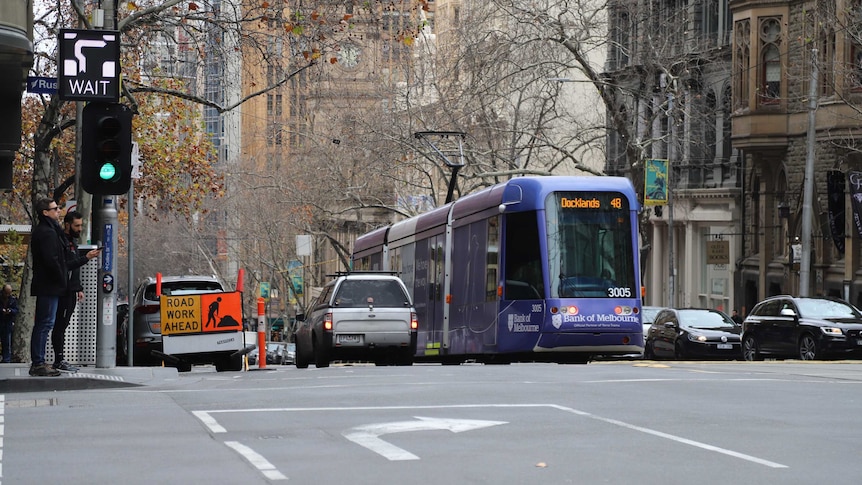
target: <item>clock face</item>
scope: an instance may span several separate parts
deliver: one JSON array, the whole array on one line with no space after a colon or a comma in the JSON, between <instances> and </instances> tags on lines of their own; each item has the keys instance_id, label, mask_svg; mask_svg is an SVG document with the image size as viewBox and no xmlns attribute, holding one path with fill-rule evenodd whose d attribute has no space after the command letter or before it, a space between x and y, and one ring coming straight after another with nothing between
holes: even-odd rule
<instances>
[{"instance_id":1,"label":"clock face","mask_svg":"<svg viewBox=\"0 0 862 485\"><path fill-rule=\"evenodd\" d=\"M354 68L358 65L361 51L360 51L359 47L353 44L344 44L337 53L338 62L342 67L350 69Z\"/></svg>"}]
</instances>

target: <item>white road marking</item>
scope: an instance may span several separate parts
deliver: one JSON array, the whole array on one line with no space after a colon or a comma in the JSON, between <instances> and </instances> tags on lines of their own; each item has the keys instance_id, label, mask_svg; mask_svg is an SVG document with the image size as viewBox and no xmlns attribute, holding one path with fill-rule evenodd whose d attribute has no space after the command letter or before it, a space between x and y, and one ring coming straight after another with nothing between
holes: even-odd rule
<instances>
[{"instance_id":1,"label":"white road marking","mask_svg":"<svg viewBox=\"0 0 862 485\"><path fill-rule=\"evenodd\" d=\"M254 451L250 448L236 441L226 441L225 444L236 451L263 474L267 478L271 480L285 480L288 478L275 468L276 467L269 462L262 456Z\"/></svg>"},{"instance_id":2,"label":"white road marking","mask_svg":"<svg viewBox=\"0 0 862 485\"><path fill-rule=\"evenodd\" d=\"M405 421L373 424L357 427L342 433L347 439L383 456L391 461L418 460L419 457L378 437L382 435L396 433L429 430L447 430L456 433L508 423L501 421L454 419L422 417L416 416L417 421Z\"/></svg>"},{"instance_id":3,"label":"white road marking","mask_svg":"<svg viewBox=\"0 0 862 485\"><path fill-rule=\"evenodd\" d=\"M788 466L749 455L643 427L604 417L567 407L553 404L465 404L463 405L392 406L292 408L266 408L213 410L192 412L214 433L222 433L227 431L211 415L218 413L287 412L311 412L334 411L375 410L391 410L446 409L495 408L535 408L546 407L588 418L636 431L671 440L680 443L723 454L773 468L788 468Z\"/></svg>"},{"instance_id":4,"label":"white road marking","mask_svg":"<svg viewBox=\"0 0 862 485\"><path fill-rule=\"evenodd\" d=\"M634 425L613 419L606 418L589 413L562 406L552 405L552 407L581 416L652 435L692 446L738 458L773 468L788 468L788 466L742 453L677 436L643 427Z\"/></svg>"}]
</instances>

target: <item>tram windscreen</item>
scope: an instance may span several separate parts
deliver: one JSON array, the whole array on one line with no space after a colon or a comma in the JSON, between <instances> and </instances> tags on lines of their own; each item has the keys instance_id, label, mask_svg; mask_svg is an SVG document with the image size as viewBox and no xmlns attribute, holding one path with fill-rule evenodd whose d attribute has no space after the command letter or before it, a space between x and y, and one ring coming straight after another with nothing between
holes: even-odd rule
<instances>
[{"instance_id":1,"label":"tram windscreen","mask_svg":"<svg viewBox=\"0 0 862 485\"><path fill-rule=\"evenodd\" d=\"M548 266L552 297L561 298L583 297L598 298L631 298L636 296L634 241L632 232L631 215L626 197L617 192L558 192L549 195L546 201Z\"/></svg>"}]
</instances>

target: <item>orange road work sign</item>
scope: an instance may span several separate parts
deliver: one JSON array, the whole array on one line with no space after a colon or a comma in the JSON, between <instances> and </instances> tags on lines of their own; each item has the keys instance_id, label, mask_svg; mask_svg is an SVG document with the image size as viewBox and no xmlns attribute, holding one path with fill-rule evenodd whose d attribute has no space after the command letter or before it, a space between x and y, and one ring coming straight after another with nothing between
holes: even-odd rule
<instances>
[{"instance_id":1,"label":"orange road work sign","mask_svg":"<svg viewBox=\"0 0 862 485\"><path fill-rule=\"evenodd\" d=\"M161 330L163 335L191 334L211 332L242 331L242 300L240 291L229 293L213 293L170 296L162 295L160 299Z\"/></svg>"}]
</instances>

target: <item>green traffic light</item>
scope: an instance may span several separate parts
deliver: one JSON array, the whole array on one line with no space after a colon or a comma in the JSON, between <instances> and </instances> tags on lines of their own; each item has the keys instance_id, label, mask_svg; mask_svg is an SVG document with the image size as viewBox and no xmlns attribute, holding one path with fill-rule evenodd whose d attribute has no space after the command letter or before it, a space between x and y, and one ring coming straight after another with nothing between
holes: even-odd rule
<instances>
[{"instance_id":1,"label":"green traffic light","mask_svg":"<svg viewBox=\"0 0 862 485\"><path fill-rule=\"evenodd\" d=\"M117 178L117 169L115 165L111 162L103 163L99 171L99 176L101 180L107 181L111 181Z\"/></svg>"}]
</instances>

